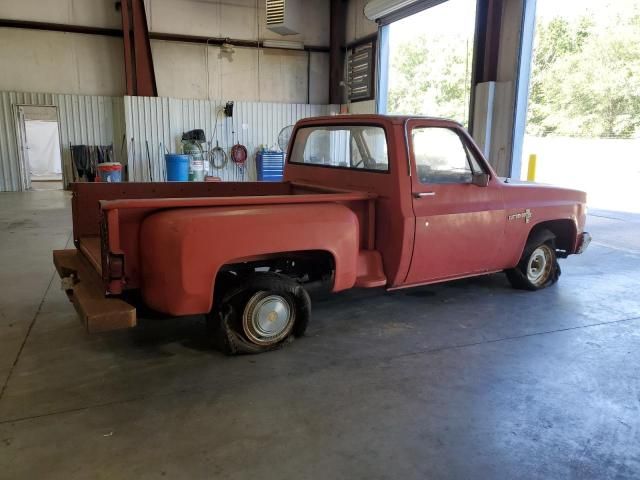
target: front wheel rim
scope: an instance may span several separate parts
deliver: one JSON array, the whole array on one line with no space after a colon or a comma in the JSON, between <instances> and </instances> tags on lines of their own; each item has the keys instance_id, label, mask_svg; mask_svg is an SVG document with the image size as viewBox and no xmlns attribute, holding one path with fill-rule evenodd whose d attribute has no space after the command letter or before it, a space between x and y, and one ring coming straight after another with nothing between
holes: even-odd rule
<instances>
[{"instance_id":1,"label":"front wheel rim","mask_svg":"<svg viewBox=\"0 0 640 480\"><path fill-rule=\"evenodd\" d=\"M533 285L538 286L543 285L548 278L553 264L552 252L548 245L541 245L534 250L529 258L527 265L527 278Z\"/></svg>"},{"instance_id":2,"label":"front wheel rim","mask_svg":"<svg viewBox=\"0 0 640 480\"><path fill-rule=\"evenodd\" d=\"M295 319L295 309L293 303L287 298L281 295L267 293L269 292L260 291L251 296L245 307L243 315L243 330L248 339L254 343L260 345L272 345L284 339L291 332Z\"/></svg>"}]
</instances>

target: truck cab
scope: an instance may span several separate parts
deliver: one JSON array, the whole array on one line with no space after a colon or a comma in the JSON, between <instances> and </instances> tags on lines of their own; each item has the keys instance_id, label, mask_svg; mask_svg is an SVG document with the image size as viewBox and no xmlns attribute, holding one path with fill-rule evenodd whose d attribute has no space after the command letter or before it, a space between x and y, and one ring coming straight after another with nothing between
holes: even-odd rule
<instances>
[{"instance_id":1,"label":"truck cab","mask_svg":"<svg viewBox=\"0 0 640 480\"><path fill-rule=\"evenodd\" d=\"M577 252L582 244L586 210L586 196L583 192L536 184L508 183L498 177L463 127L455 122L443 119L394 116L349 115L311 119L300 121L294 132L285 177L289 181L310 181L335 187L372 192L377 195L375 248L381 252L389 290L511 269L519 261L531 231L547 229L555 235L558 254L562 256ZM321 132L324 136L324 142L312 142Z\"/></svg>"}]
</instances>

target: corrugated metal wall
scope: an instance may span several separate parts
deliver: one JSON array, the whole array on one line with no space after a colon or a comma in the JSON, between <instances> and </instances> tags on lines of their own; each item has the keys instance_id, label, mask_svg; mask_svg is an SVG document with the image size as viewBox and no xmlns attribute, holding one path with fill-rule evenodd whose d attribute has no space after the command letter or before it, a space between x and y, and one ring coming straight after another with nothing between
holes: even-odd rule
<instances>
[{"instance_id":1,"label":"corrugated metal wall","mask_svg":"<svg viewBox=\"0 0 640 480\"><path fill-rule=\"evenodd\" d=\"M104 145L113 144L117 159L119 160L120 147L118 139L122 139L125 130L123 98L118 97L69 95L65 94L0 92L0 191L19 191L29 188L29 179L21 180L19 170L19 154L16 133L16 105L55 105L58 109L58 114L63 160L63 165L70 165L70 144Z\"/></svg>"},{"instance_id":2,"label":"corrugated metal wall","mask_svg":"<svg viewBox=\"0 0 640 480\"><path fill-rule=\"evenodd\" d=\"M278 134L283 127L294 124L298 120L306 117L338 113L339 107L334 105L287 104L276 103L235 102L233 117L227 119L222 112L225 102L200 100L164 98L136 97L124 97L130 181L138 181L161 180L164 172L164 157L162 149L166 147L170 152L180 152L180 139L183 132L194 129L203 129L210 147L215 146L216 140L229 156L230 148L236 143L240 143L247 147L249 158L246 169L236 167L230 159L224 169L214 170L213 174L225 180L256 180L255 153L262 144L268 147L276 145ZM146 142L148 142L150 162L147 157Z\"/></svg>"},{"instance_id":3,"label":"corrugated metal wall","mask_svg":"<svg viewBox=\"0 0 640 480\"><path fill-rule=\"evenodd\" d=\"M164 98L87 96L39 93L0 92L0 191L17 191L29 189L29 181L22 182L19 170L19 148L16 133L16 105L57 105L63 158L63 165L70 165L70 144L105 145L113 144L116 160L128 163L130 181L162 181L164 173L164 149L180 153L182 132L198 128L203 129L211 148L217 143L229 154L230 149L236 142L245 145L250 155L245 169L236 167L230 159L225 168L212 172L224 180L256 180L255 153L262 144L268 147L276 145L278 134L282 128L306 117L337 113L340 107L331 105L286 104L278 103L235 102L233 118L226 118L221 111L225 102L200 100ZM151 174L146 150L148 141Z\"/></svg>"}]
</instances>

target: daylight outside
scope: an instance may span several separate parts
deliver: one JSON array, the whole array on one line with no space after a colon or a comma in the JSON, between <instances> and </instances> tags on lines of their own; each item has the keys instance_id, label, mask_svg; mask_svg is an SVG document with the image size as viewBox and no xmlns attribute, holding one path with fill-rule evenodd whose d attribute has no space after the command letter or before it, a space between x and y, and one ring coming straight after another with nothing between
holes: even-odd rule
<instances>
[{"instance_id":1,"label":"daylight outside","mask_svg":"<svg viewBox=\"0 0 640 480\"><path fill-rule=\"evenodd\" d=\"M563 0L538 0L526 130L524 141L521 178L525 180L530 156L537 157L536 181L587 190L590 207L640 213L640 56L640 0ZM468 126L475 14L475 0L451 0L446 3L394 23L390 26L389 46L390 50L388 112L448 117Z\"/></svg>"}]
</instances>

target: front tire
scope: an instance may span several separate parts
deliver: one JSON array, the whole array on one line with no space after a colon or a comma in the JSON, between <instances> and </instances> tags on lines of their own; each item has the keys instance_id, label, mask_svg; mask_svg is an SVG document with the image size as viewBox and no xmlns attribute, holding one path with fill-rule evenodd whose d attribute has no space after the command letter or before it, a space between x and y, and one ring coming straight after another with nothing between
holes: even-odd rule
<instances>
[{"instance_id":1,"label":"front tire","mask_svg":"<svg viewBox=\"0 0 640 480\"><path fill-rule=\"evenodd\" d=\"M309 296L303 287L296 281L284 275L268 272L253 273L241 281L239 285L224 293L208 318L208 326L215 345L225 353L230 355L242 353L260 353L281 347L294 337L302 336L306 330L310 316L311 304Z\"/></svg>"},{"instance_id":2,"label":"front tire","mask_svg":"<svg viewBox=\"0 0 640 480\"><path fill-rule=\"evenodd\" d=\"M555 250L555 235L551 232L547 230L541 230L530 237L526 245L521 259L516 267L505 272L509 281L514 288L533 291L542 289L551 286L557 282L561 273Z\"/></svg>"}]
</instances>

